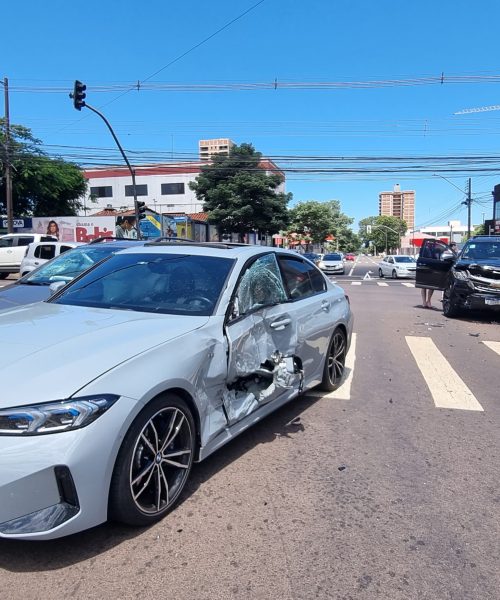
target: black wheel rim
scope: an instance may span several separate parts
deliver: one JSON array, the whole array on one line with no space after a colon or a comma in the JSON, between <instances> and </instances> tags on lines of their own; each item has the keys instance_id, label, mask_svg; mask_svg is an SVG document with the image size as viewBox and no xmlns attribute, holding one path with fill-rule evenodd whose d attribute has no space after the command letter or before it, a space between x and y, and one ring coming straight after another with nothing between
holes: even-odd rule
<instances>
[{"instance_id":1,"label":"black wheel rim","mask_svg":"<svg viewBox=\"0 0 500 600\"><path fill-rule=\"evenodd\" d=\"M335 385L339 382L343 375L345 366L346 348L346 341L342 332L338 331L334 333L328 358L328 374L331 384Z\"/></svg>"},{"instance_id":2,"label":"black wheel rim","mask_svg":"<svg viewBox=\"0 0 500 600\"><path fill-rule=\"evenodd\" d=\"M176 499L182 490L188 476L192 460L193 444L193 438L190 423L184 412L176 407L166 407L158 412L148 420L138 436L134 448L130 468L130 489L133 500L139 510L150 515L155 515L165 512Z\"/></svg>"}]
</instances>

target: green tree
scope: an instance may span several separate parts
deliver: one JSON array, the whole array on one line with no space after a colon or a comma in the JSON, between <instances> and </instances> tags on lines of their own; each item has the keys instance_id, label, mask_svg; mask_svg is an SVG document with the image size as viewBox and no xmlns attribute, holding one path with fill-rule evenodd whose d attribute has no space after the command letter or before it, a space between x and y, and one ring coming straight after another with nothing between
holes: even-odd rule
<instances>
[{"instance_id":1,"label":"green tree","mask_svg":"<svg viewBox=\"0 0 500 600\"><path fill-rule=\"evenodd\" d=\"M343 213L338 199L324 202L316 201L300 202L290 210L290 231L306 236L315 244L324 244L327 237L334 236L333 247L345 251L355 251L359 246L359 240L350 227L354 220Z\"/></svg>"},{"instance_id":2,"label":"green tree","mask_svg":"<svg viewBox=\"0 0 500 600\"><path fill-rule=\"evenodd\" d=\"M401 236L405 235L407 228L406 222L396 217L388 216L372 216L361 220L359 223L359 236L362 242L372 242L378 251L386 250L388 252L398 249L400 245Z\"/></svg>"},{"instance_id":3,"label":"green tree","mask_svg":"<svg viewBox=\"0 0 500 600\"><path fill-rule=\"evenodd\" d=\"M267 174L261 164L262 155L249 144L244 143L231 148L229 155L215 155L211 163L201 168L201 172L194 182L189 183L191 189L195 191L197 198L204 202L204 211L209 213L208 221L218 227L219 234L235 232L241 235L253 230L269 233L277 232L287 226L289 218L287 205L292 195L276 191L283 179L279 174Z\"/></svg>"},{"instance_id":4,"label":"green tree","mask_svg":"<svg viewBox=\"0 0 500 600\"><path fill-rule=\"evenodd\" d=\"M41 216L76 215L79 209L83 206L80 199L87 191L87 182L78 166L60 159L54 159L45 155L41 149L41 141L35 138L29 129L19 125L12 125L10 129L11 135L9 150L12 178L12 191L14 214L18 216ZM4 120L0 118L0 167L3 171L7 153L5 141ZM2 178L0 185L0 212L6 213L5 185Z\"/></svg>"}]
</instances>

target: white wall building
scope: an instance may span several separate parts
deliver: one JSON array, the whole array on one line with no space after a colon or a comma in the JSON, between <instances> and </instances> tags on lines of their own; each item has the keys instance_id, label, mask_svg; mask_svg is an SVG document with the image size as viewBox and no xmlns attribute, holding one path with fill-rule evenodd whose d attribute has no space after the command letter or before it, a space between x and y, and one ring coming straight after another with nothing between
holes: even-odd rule
<instances>
[{"instance_id":1,"label":"white wall building","mask_svg":"<svg viewBox=\"0 0 500 600\"><path fill-rule=\"evenodd\" d=\"M194 180L200 171L200 163L181 163L173 164L146 165L135 167L137 196L139 201L144 201L148 207L161 213L168 212L194 213L203 211L202 203L198 201L195 194L189 187L189 182ZM110 208L118 210L134 209L132 180L128 167L98 167L84 170L84 174L88 181L89 185L88 193L89 197L85 204L87 209L92 211Z\"/></svg>"},{"instance_id":2,"label":"white wall building","mask_svg":"<svg viewBox=\"0 0 500 600\"><path fill-rule=\"evenodd\" d=\"M160 213L196 213L203 211L203 206L189 186L189 182L193 181L200 174L201 166L207 162L192 162L190 163L172 163L135 166L137 196L139 201L144 201L147 207ZM131 175L126 166L88 168L83 170L89 185L88 195L84 200L85 207L83 212L94 212L105 209L126 210L134 208L133 201L133 191ZM278 187L277 192L285 192L285 176L272 161L263 158L260 164L267 174L278 173L283 177L283 183Z\"/></svg>"}]
</instances>

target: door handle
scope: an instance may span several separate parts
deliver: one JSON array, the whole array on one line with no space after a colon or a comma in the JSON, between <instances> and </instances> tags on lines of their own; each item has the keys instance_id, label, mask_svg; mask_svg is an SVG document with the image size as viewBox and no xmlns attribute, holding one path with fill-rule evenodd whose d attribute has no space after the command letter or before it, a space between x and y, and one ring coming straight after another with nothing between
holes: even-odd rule
<instances>
[{"instance_id":1,"label":"door handle","mask_svg":"<svg viewBox=\"0 0 500 600\"><path fill-rule=\"evenodd\" d=\"M321 308L326 312L328 312L330 308L330 304L329 301L325 300L323 300L321 304Z\"/></svg>"},{"instance_id":2,"label":"door handle","mask_svg":"<svg viewBox=\"0 0 500 600\"><path fill-rule=\"evenodd\" d=\"M270 324L270 327L276 330L281 330L291 323L291 319L289 318L284 318L279 320L275 321Z\"/></svg>"}]
</instances>

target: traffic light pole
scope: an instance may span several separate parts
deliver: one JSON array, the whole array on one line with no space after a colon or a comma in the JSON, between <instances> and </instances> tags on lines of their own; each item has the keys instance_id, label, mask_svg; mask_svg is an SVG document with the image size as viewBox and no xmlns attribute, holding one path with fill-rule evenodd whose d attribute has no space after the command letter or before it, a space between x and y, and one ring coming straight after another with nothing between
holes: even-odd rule
<instances>
[{"instance_id":1,"label":"traffic light pole","mask_svg":"<svg viewBox=\"0 0 500 600\"><path fill-rule=\"evenodd\" d=\"M133 193L134 201L134 206L136 222L137 233L138 239L142 239L140 228L139 210L137 198L135 171L131 166L123 149L108 120L106 118L101 112L87 103L83 105L102 118L112 135L115 142L118 147L127 166L130 172L132 180Z\"/></svg>"}]
</instances>

